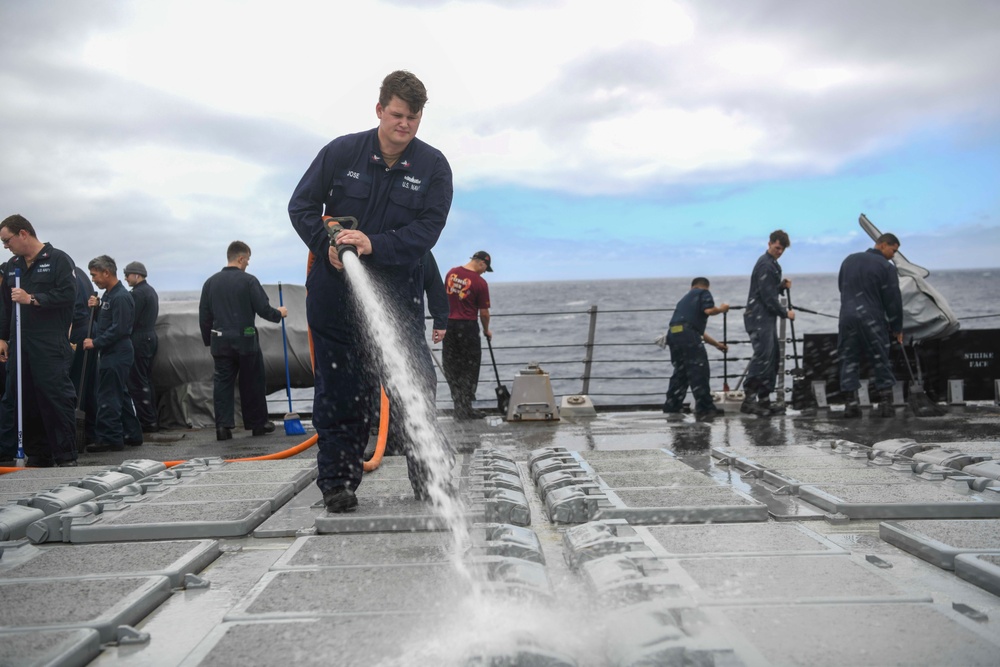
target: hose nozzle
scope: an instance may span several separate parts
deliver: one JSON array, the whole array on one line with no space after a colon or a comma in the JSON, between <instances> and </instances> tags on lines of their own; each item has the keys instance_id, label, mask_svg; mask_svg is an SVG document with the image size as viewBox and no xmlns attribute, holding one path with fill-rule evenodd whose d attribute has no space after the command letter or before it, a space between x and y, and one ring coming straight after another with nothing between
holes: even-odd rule
<instances>
[{"instance_id":1,"label":"hose nozzle","mask_svg":"<svg viewBox=\"0 0 1000 667\"><path fill-rule=\"evenodd\" d=\"M352 216L343 216L339 217L323 216L323 220L329 237L331 242L337 249L338 256L341 260L345 252L351 252L356 256L358 255L357 248L351 244L343 244L337 243L336 239L339 234L347 229L357 229L357 219Z\"/></svg>"}]
</instances>

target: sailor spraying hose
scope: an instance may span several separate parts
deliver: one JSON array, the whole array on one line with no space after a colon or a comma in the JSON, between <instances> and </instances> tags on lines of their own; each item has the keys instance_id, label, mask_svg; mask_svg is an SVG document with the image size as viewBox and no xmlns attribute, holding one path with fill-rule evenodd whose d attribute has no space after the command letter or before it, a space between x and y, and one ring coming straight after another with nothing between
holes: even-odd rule
<instances>
[{"instance_id":1,"label":"sailor spraying hose","mask_svg":"<svg viewBox=\"0 0 1000 667\"><path fill-rule=\"evenodd\" d=\"M288 208L291 225L316 259L307 275L306 313L315 356L315 384L313 424L318 434L317 483L329 512L346 512L358 507L355 491L362 482L364 451L367 445L383 363L377 349L390 334L398 338L409 367L403 379L417 384L425 397L432 397L437 378L425 339L421 258L435 245L445 225L453 196L452 173L446 158L439 150L416 138L428 94L422 82L411 73L397 70L383 79L375 109L379 125L368 130L338 137L319 150L290 197ZM372 331L366 321L366 306L356 301L357 284L341 257L350 265L357 263L386 302L380 309L398 314L392 332ZM414 450L417 445L408 434L407 452L408 472L416 498L428 498L428 476ZM341 223L332 240L323 215L354 217L358 222L356 230ZM398 398L399 387L386 383L393 400ZM355 247L357 257L349 257L347 245ZM436 425L427 426L433 437Z\"/></svg>"}]
</instances>

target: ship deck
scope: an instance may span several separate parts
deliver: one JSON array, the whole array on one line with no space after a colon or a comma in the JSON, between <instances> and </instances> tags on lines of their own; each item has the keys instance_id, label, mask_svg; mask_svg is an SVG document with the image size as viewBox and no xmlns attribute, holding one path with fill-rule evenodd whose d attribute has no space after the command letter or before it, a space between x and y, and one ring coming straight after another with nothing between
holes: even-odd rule
<instances>
[{"instance_id":1,"label":"ship deck","mask_svg":"<svg viewBox=\"0 0 1000 667\"><path fill-rule=\"evenodd\" d=\"M232 441L217 443L211 430L162 432L124 453L86 454L76 469L25 470L1 476L0 543L0 664L9 665L567 665L997 665L1000 639L1000 481L988 478L1000 457L1000 411L992 405L953 407L945 417L917 418L901 407L896 419L841 420L835 412L759 419L733 411L711 423L668 421L656 411L622 411L544 422L439 420L459 456L455 471L472 542L461 556L430 505L412 500L402 459L390 456L362 482L357 513L328 516L315 486L315 449L279 461L223 462L279 452L304 439L277 433L259 438L238 430ZM166 470L155 461L187 461Z\"/></svg>"}]
</instances>

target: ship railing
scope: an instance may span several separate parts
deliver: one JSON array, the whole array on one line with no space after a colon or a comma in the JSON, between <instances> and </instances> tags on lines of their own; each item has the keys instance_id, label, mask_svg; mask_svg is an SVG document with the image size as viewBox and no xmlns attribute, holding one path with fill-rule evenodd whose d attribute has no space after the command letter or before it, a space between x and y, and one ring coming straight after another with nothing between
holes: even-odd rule
<instances>
[{"instance_id":1,"label":"ship railing","mask_svg":"<svg viewBox=\"0 0 1000 667\"><path fill-rule=\"evenodd\" d=\"M667 327L673 308L627 309L600 310L596 304L584 310L491 313L491 323L516 318L529 318L533 323L516 327L520 339L533 328L541 340L536 343L505 345L503 331L514 327L490 326L496 333L492 346L501 383L509 387L516 372L533 363L548 372L556 397L578 394L588 395L596 405L648 407L662 403L670 378L671 361L669 351L658 347L653 340ZM740 306L731 306L731 311L709 319L706 333L730 347L725 354L706 344L710 367L710 382L712 391L739 392L753 350L744 329ZM790 377L804 362L804 337L789 335L793 328L786 319L778 319L779 367L775 390L779 400L789 400L792 389ZM477 405L488 406L489 387L494 386L496 381L489 353L483 349ZM795 305L797 334L820 327L800 325L810 323L810 317L838 320L838 316ZM438 406L451 407L440 359L441 346L431 348L438 372ZM959 320L1000 319L1000 314L962 316Z\"/></svg>"},{"instance_id":2,"label":"ship railing","mask_svg":"<svg viewBox=\"0 0 1000 667\"><path fill-rule=\"evenodd\" d=\"M594 304L585 310L500 313L490 313L496 335L492 345L501 382L509 387L517 371L535 363L548 373L556 396L579 394L587 395L597 404L648 406L662 401L671 376L670 353L656 345L654 339L664 330L674 308L624 309L601 310ZM739 306L732 306L732 311L710 319L707 331L714 339L730 346L726 354L707 345L712 390L735 391L740 386L752 353L747 336L731 337L730 316L736 315L739 332L744 331ZM498 321L527 317L533 323L516 327L519 339L534 328L540 338L559 341L509 345L502 343L504 328ZM496 383L492 363L484 345L477 404L487 405L488 388ZM438 405L451 407L441 361L441 346L431 348L438 370ZM781 361L794 365L803 358L784 348L793 341L781 331L779 335Z\"/></svg>"}]
</instances>

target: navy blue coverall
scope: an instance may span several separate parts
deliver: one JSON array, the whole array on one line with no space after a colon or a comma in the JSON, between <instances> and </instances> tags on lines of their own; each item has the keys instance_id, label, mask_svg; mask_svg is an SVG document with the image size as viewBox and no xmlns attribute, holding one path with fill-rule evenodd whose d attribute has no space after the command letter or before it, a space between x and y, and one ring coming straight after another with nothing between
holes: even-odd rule
<instances>
[{"instance_id":1,"label":"navy blue coverall","mask_svg":"<svg viewBox=\"0 0 1000 667\"><path fill-rule=\"evenodd\" d=\"M109 446L114 450L123 450L125 444L136 446L143 444L142 432L127 387L127 377L133 362L133 349L130 337L134 318L134 300L124 284L120 281L103 293L93 340L94 348L99 352L97 400L98 408L95 429L95 442L99 445Z\"/></svg>"},{"instance_id":2,"label":"navy blue coverall","mask_svg":"<svg viewBox=\"0 0 1000 667\"><path fill-rule=\"evenodd\" d=\"M669 325L667 342L670 348L673 370L663 408L664 413L679 413L689 385L695 400L695 416L715 412L709 385L709 364L702 337L709 317L704 311L715 307L713 296L708 289L692 288L677 304Z\"/></svg>"},{"instance_id":3,"label":"navy blue coverall","mask_svg":"<svg viewBox=\"0 0 1000 667\"><path fill-rule=\"evenodd\" d=\"M36 298L36 305L21 305L23 425L23 442L28 465L44 467L76 460L75 429L75 392L69 374L73 354L68 335L72 321L76 288L73 259L46 242L29 269L23 257L16 256L7 262L2 288L3 313L0 322L0 336L7 340L9 357L6 389L0 416L0 448L4 455L13 456L17 446L16 404L17 394L15 348L20 342L16 340L14 304L11 299L11 290L15 285L15 268L21 270L21 288Z\"/></svg>"},{"instance_id":4,"label":"navy blue coverall","mask_svg":"<svg viewBox=\"0 0 1000 667\"><path fill-rule=\"evenodd\" d=\"M753 355L747 370L745 389L748 396L756 393L759 398L766 399L775 387L778 365L778 342L776 317L787 318L787 310L780 304L779 297L782 281L782 270L776 259L766 252L757 261L752 273L747 302L743 315L745 328L749 336L753 351Z\"/></svg>"},{"instance_id":5,"label":"navy blue coverall","mask_svg":"<svg viewBox=\"0 0 1000 667\"><path fill-rule=\"evenodd\" d=\"M268 420L264 362L255 325L255 315L276 323L281 321L281 313L270 305L267 295L256 277L234 266L227 266L207 280L203 286L199 307L199 325L204 345L210 347L214 362L214 385L213 396L216 428L235 428L235 384L239 382L243 427L248 430L263 428Z\"/></svg>"},{"instance_id":6,"label":"navy blue coverall","mask_svg":"<svg viewBox=\"0 0 1000 667\"><path fill-rule=\"evenodd\" d=\"M289 202L290 222L316 259L307 275L307 319L313 339L315 356L315 383L313 422L318 434L318 486L324 494L340 487L358 488L363 474L363 459L372 417L371 395L377 390L382 374L367 338L374 334L366 331L346 275L332 266L328 259L330 241L321 216L354 216L360 229L371 240L372 252L360 258L368 273L387 301L386 306L397 313L406 358L426 400L433 401L436 378L425 337L422 257L434 246L445 224L453 196L452 171L443 153L414 137L392 167L386 167L375 128L364 132L338 137L322 149L304 174ZM406 446L410 478L416 492L421 493L424 474L409 442ZM385 387L392 396L394 387Z\"/></svg>"},{"instance_id":7,"label":"navy blue coverall","mask_svg":"<svg viewBox=\"0 0 1000 667\"><path fill-rule=\"evenodd\" d=\"M871 248L865 251L849 255L841 265L837 283L841 294L841 306L838 330L838 356L840 363L840 387L843 392L856 391L860 386L860 360L862 352L870 359L875 377L875 388L880 391L890 389L896 382L891 368L889 332L901 333L903 324L902 301L896 267L877 249Z\"/></svg>"},{"instance_id":8,"label":"navy blue coverall","mask_svg":"<svg viewBox=\"0 0 1000 667\"><path fill-rule=\"evenodd\" d=\"M158 296L155 290L146 280L137 283L131 292L135 305L135 319L131 336L134 353L134 361L128 377L129 392L133 399L137 416L143 428L147 430L155 430L158 426L157 404L151 377L151 368L158 346L158 340L155 330L155 326L158 315Z\"/></svg>"}]
</instances>

